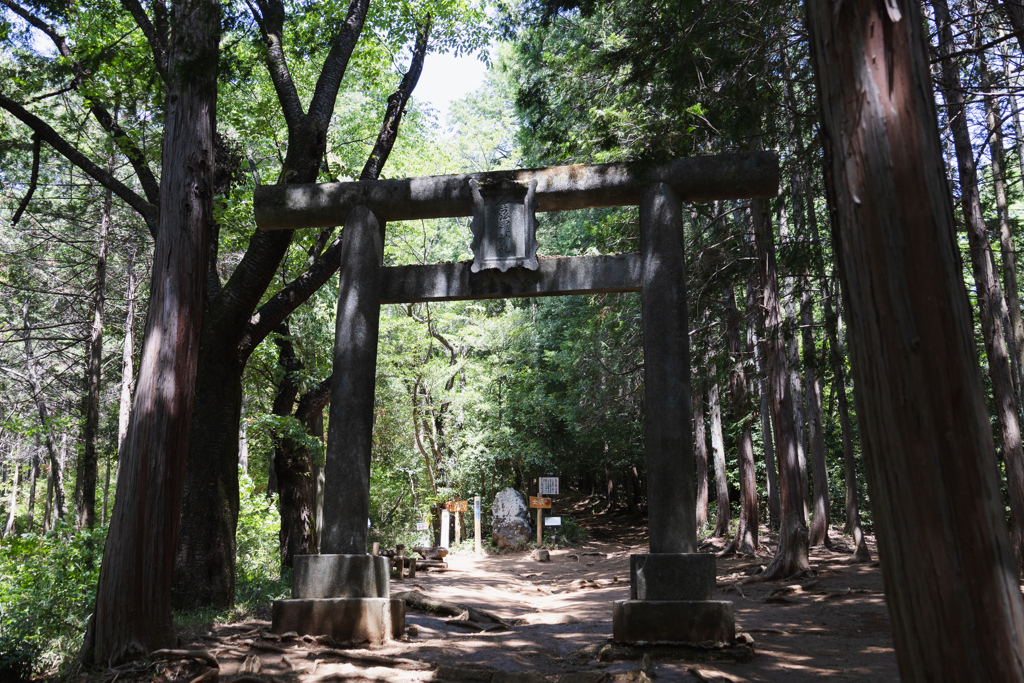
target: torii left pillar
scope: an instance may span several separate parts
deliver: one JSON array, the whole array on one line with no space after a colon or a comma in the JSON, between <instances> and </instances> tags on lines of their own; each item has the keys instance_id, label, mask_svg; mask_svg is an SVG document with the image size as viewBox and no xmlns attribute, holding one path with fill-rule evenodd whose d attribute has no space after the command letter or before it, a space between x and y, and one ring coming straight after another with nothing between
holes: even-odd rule
<instances>
[{"instance_id":1,"label":"torii left pillar","mask_svg":"<svg viewBox=\"0 0 1024 683\"><path fill-rule=\"evenodd\" d=\"M403 600L389 598L390 560L366 553L375 378L380 309L379 299L380 275L383 258L383 225L368 208L356 207L348 214L343 231L333 367L333 378L325 472L323 526L320 555L299 555L294 558L293 598L273 602L273 631L329 636L338 641L379 643L404 634L405 605Z\"/></svg>"}]
</instances>

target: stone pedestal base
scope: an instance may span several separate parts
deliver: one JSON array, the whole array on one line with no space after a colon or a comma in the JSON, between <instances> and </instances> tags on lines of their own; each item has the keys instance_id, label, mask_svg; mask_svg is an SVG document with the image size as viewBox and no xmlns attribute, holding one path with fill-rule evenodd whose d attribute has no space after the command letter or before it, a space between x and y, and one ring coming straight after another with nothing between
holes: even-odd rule
<instances>
[{"instance_id":1,"label":"stone pedestal base","mask_svg":"<svg viewBox=\"0 0 1024 683\"><path fill-rule=\"evenodd\" d=\"M296 599L327 598L387 598L389 594L389 581L390 563L388 558L382 556L326 554L322 555L297 555L294 559L293 588L292 597Z\"/></svg>"},{"instance_id":2,"label":"stone pedestal base","mask_svg":"<svg viewBox=\"0 0 1024 683\"><path fill-rule=\"evenodd\" d=\"M673 600L629 600L613 602L613 640L620 643L656 645L685 645L702 647L732 645L735 638L735 625L732 602L708 600L695 601Z\"/></svg>"},{"instance_id":3,"label":"stone pedestal base","mask_svg":"<svg viewBox=\"0 0 1024 683\"><path fill-rule=\"evenodd\" d=\"M316 599L292 599L278 600L273 603L271 631L278 634L294 631L301 635L324 635L339 641L379 644L387 640L402 637L405 629L405 601L395 598L320 598Z\"/></svg>"}]
</instances>

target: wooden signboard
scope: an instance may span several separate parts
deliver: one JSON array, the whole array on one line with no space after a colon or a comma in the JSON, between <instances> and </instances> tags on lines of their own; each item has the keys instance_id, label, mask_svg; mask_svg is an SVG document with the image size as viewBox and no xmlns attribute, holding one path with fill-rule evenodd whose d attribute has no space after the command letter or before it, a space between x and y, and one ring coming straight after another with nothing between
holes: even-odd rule
<instances>
[{"instance_id":1,"label":"wooden signboard","mask_svg":"<svg viewBox=\"0 0 1024 683\"><path fill-rule=\"evenodd\" d=\"M451 512L464 512L468 511L468 500L463 500L461 501L450 501L445 504L446 509Z\"/></svg>"},{"instance_id":2,"label":"wooden signboard","mask_svg":"<svg viewBox=\"0 0 1024 683\"><path fill-rule=\"evenodd\" d=\"M531 496L529 504L530 508L547 509L551 508L551 498Z\"/></svg>"}]
</instances>

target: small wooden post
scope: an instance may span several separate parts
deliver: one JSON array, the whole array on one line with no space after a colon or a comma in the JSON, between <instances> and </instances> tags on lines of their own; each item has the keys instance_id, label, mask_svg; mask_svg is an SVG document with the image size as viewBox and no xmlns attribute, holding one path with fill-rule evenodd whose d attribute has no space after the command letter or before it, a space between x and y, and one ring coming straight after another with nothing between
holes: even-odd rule
<instances>
[{"instance_id":1,"label":"small wooden post","mask_svg":"<svg viewBox=\"0 0 1024 683\"><path fill-rule=\"evenodd\" d=\"M539 506L537 509L537 539L536 544L539 548L542 544L542 537L543 509ZM540 481L538 478L538 498L542 495L540 487Z\"/></svg>"},{"instance_id":2,"label":"small wooden post","mask_svg":"<svg viewBox=\"0 0 1024 683\"><path fill-rule=\"evenodd\" d=\"M462 540L462 529L463 513L459 511L455 513L455 531L454 544L459 545Z\"/></svg>"},{"instance_id":3,"label":"small wooden post","mask_svg":"<svg viewBox=\"0 0 1024 683\"><path fill-rule=\"evenodd\" d=\"M373 542L372 550L371 555L375 556L379 555L379 549L380 543L378 542Z\"/></svg>"},{"instance_id":4,"label":"small wooden post","mask_svg":"<svg viewBox=\"0 0 1024 683\"><path fill-rule=\"evenodd\" d=\"M475 535L475 551L478 555L482 553L481 524L481 498L478 494L474 499L474 513Z\"/></svg>"}]
</instances>

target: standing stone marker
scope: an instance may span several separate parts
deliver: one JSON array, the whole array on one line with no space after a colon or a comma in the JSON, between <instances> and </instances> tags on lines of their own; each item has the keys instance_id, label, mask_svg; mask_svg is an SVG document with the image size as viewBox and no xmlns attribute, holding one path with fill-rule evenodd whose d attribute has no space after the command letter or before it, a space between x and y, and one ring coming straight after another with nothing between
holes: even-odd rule
<instances>
[{"instance_id":1,"label":"standing stone marker","mask_svg":"<svg viewBox=\"0 0 1024 683\"><path fill-rule=\"evenodd\" d=\"M529 515L529 510L523 497L519 492L511 488L505 488L496 495L492 507L492 528L494 540L498 547L510 547L530 540L531 530Z\"/></svg>"}]
</instances>

